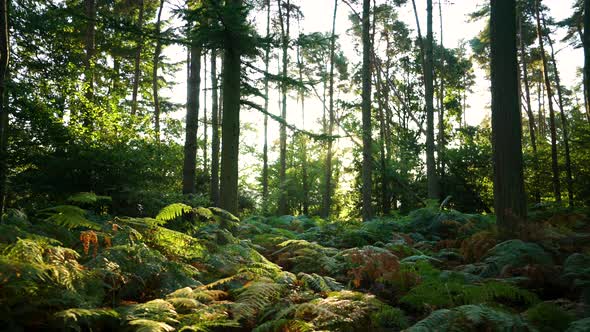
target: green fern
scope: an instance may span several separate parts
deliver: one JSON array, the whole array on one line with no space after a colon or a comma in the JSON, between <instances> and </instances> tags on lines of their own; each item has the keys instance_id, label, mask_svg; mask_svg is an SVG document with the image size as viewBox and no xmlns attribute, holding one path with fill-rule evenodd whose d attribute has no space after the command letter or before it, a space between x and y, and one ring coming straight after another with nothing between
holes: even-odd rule
<instances>
[{"instance_id":1,"label":"green fern","mask_svg":"<svg viewBox=\"0 0 590 332\"><path fill-rule=\"evenodd\" d=\"M80 331L85 327L91 326L99 322L112 321L117 321L119 318L119 313L112 309L99 309L101 308L94 309L72 308L66 310L60 311L54 314L54 319L61 322L61 325L64 329Z\"/></svg>"},{"instance_id":2,"label":"green fern","mask_svg":"<svg viewBox=\"0 0 590 332\"><path fill-rule=\"evenodd\" d=\"M316 292L325 292L342 290L344 287L334 279L330 277L325 277L314 273L312 274L307 274L302 272L297 275L297 278L303 282L305 286L312 290Z\"/></svg>"},{"instance_id":3,"label":"green fern","mask_svg":"<svg viewBox=\"0 0 590 332\"><path fill-rule=\"evenodd\" d=\"M233 315L236 320L247 319L253 318L267 306L276 301L284 288L284 286L273 282L270 280L264 280L260 281L254 282L245 285L240 291L240 292L236 299L235 303L231 306Z\"/></svg>"},{"instance_id":4,"label":"green fern","mask_svg":"<svg viewBox=\"0 0 590 332\"><path fill-rule=\"evenodd\" d=\"M129 322L128 324L132 326L136 332L170 332L175 330L174 327L164 322L157 321L146 319L137 319Z\"/></svg>"},{"instance_id":5,"label":"green fern","mask_svg":"<svg viewBox=\"0 0 590 332\"><path fill-rule=\"evenodd\" d=\"M259 325L251 331L254 332L278 332L283 331L302 332L315 331L314 325L308 322L298 319L275 319L277 320L272 320Z\"/></svg>"},{"instance_id":6,"label":"green fern","mask_svg":"<svg viewBox=\"0 0 590 332\"><path fill-rule=\"evenodd\" d=\"M185 213L192 211L192 207L182 203L175 203L167 206L162 209L157 215L154 219L160 220L166 222L177 218Z\"/></svg>"},{"instance_id":7,"label":"green fern","mask_svg":"<svg viewBox=\"0 0 590 332\"><path fill-rule=\"evenodd\" d=\"M97 230L101 229L100 225L87 219L86 216L86 211L76 206L70 205L60 205L38 211L38 215L44 218L46 221L54 223L69 229L82 228L87 228Z\"/></svg>"},{"instance_id":8,"label":"green fern","mask_svg":"<svg viewBox=\"0 0 590 332\"><path fill-rule=\"evenodd\" d=\"M111 197L107 196L101 196L91 192L81 192L68 197L68 201L75 204L94 204L98 202L109 202L112 200Z\"/></svg>"}]
</instances>

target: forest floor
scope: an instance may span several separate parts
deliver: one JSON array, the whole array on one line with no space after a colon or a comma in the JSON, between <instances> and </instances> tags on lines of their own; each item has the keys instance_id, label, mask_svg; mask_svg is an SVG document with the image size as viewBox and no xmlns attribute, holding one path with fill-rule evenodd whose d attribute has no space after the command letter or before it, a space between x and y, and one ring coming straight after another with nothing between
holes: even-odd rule
<instances>
[{"instance_id":1,"label":"forest floor","mask_svg":"<svg viewBox=\"0 0 590 332\"><path fill-rule=\"evenodd\" d=\"M0 320L3 330L16 331L46 330L105 331L400 331L590 331L590 220L584 211L572 211L556 208L538 208L531 213L530 240L497 241L494 217L433 208L422 208L402 217L379 218L368 222L332 222L302 216L254 217L241 220L218 208L193 208L180 204L169 205L155 218L134 218L112 217L102 213L95 196L80 196L63 205L27 214L11 209L0 227Z\"/></svg>"}]
</instances>

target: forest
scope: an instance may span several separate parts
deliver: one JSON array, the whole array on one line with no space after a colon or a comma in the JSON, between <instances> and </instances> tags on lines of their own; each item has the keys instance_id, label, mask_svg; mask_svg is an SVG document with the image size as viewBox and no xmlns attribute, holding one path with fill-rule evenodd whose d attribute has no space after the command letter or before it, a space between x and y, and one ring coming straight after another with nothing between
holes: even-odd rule
<instances>
[{"instance_id":1,"label":"forest","mask_svg":"<svg viewBox=\"0 0 590 332\"><path fill-rule=\"evenodd\" d=\"M410 331L590 332L590 0L0 0L0 331L74 331L201 332Z\"/></svg>"}]
</instances>

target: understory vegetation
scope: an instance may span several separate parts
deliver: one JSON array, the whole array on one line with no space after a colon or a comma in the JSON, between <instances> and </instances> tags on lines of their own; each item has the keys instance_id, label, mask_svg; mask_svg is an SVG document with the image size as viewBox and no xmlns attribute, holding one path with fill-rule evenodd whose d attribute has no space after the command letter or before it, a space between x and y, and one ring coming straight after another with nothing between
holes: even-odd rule
<instances>
[{"instance_id":1,"label":"understory vegetation","mask_svg":"<svg viewBox=\"0 0 590 332\"><path fill-rule=\"evenodd\" d=\"M110 199L89 193L73 195L62 205L35 211L8 210L0 230L0 317L4 330L19 331L43 329L82 331L419 331L587 331L590 319L590 221L585 210L566 211L550 206L538 206L531 214L529 239L498 241L494 217L442 209L431 205L399 217L377 218L367 222L331 221L303 216L253 217L242 220L219 208L193 207L179 203L167 206L153 218L133 218L109 215Z\"/></svg>"}]
</instances>

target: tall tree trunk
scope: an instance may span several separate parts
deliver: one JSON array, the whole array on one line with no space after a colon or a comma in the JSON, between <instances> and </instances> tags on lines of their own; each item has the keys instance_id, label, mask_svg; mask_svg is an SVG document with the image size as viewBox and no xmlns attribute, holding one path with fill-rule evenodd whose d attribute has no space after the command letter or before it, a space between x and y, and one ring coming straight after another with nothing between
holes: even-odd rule
<instances>
[{"instance_id":1,"label":"tall tree trunk","mask_svg":"<svg viewBox=\"0 0 590 332\"><path fill-rule=\"evenodd\" d=\"M7 199L8 157L7 149L8 143L8 133L9 119L8 115L9 111L6 100L6 85L9 59L10 55L8 19L8 0L0 0L0 88L0 223L2 220L2 216L5 210Z\"/></svg>"},{"instance_id":2,"label":"tall tree trunk","mask_svg":"<svg viewBox=\"0 0 590 332\"><path fill-rule=\"evenodd\" d=\"M302 163L302 172L303 206L302 210L304 215L309 215L309 194L308 171L307 148L307 141L305 136L303 135L301 139ZM305 91L303 87L300 87L299 92L299 96L301 103L302 129L305 130ZM303 62L301 54L300 46L298 44L297 49L297 58L299 73L299 84L303 85Z\"/></svg>"},{"instance_id":3,"label":"tall tree trunk","mask_svg":"<svg viewBox=\"0 0 590 332\"><path fill-rule=\"evenodd\" d=\"M282 56L282 76L283 82L281 83L282 97L282 104L281 117L283 121L280 126L280 168L279 172L280 192L278 208L278 213L282 215L287 214L287 195L286 170L287 135L285 121L286 123L287 109L287 84L286 84L288 64L288 52L290 23L290 0L286 0L286 16L284 19L281 7L282 7L282 0L278 0L279 8L279 13L281 32Z\"/></svg>"},{"instance_id":4,"label":"tall tree trunk","mask_svg":"<svg viewBox=\"0 0 590 332\"><path fill-rule=\"evenodd\" d=\"M166 0L160 0L160 3L157 17L156 26L156 43L153 60L152 77L153 103L154 101L154 127L156 140L159 144L160 141L160 118L161 112L160 107L158 74L160 57L162 49L161 36L161 17L165 1Z\"/></svg>"},{"instance_id":5,"label":"tall tree trunk","mask_svg":"<svg viewBox=\"0 0 590 332\"><path fill-rule=\"evenodd\" d=\"M491 0L491 22L490 26L491 40L492 125L492 135L494 166L494 191L495 211L499 230L502 238L512 238L521 236L522 223L526 218L526 200L524 188L523 171L522 145L521 141L522 133L518 87L518 69L516 43L516 17L515 0Z\"/></svg>"},{"instance_id":6,"label":"tall tree trunk","mask_svg":"<svg viewBox=\"0 0 590 332\"><path fill-rule=\"evenodd\" d=\"M443 39L443 31L442 0L438 0L440 28L440 37L441 59L440 57L441 68L439 77L440 83L439 101L440 109L439 107L438 149L438 156L440 180L439 184L440 196L444 197L445 194L444 189L445 165L445 149L446 145L445 138L445 127L444 118L445 114L444 103L445 87L444 83L445 63L445 57Z\"/></svg>"},{"instance_id":7,"label":"tall tree trunk","mask_svg":"<svg viewBox=\"0 0 590 332\"><path fill-rule=\"evenodd\" d=\"M270 48L271 48L270 43L265 46L265 67L264 90L265 101L264 102L264 134L263 157L262 182L262 200L264 212L267 212L268 200L268 177L269 173L268 164L268 122L269 100L269 78ZM270 0L267 0L267 14L266 33L266 37L270 39L271 8L271 4Z\"/></svg>"},{"instance_id":8,"label":"tall tree trunk","mask_svg":"<svg viewBox=\"0 0 590 332\"><path fill-rule=\"evenodd\" d=\"M544 47L542 28L540 18L540 0L536 0L536 11L537 31L543 67L543 73L545 84L545 88L547 92L550 117L551 152L552 160L552 174L554 195L557 202L561 202L561 191L559 173L557 149L557 139L555 118L555 114L553 104L553 95L551 83L549 75L549 71L547 59Z\"/></svg>"},{"instance_id":9,"label":"tall tree trunk","mask_svg":"<svg viewBox=\"0 0 590 332\"><path fill-rule=\"evenodd\" d=\"M585 98L586 104L590 104L590 0L584 0L584 21L583 23L584 27L583 38L584 60L584 76ZM586 108L586 114L588 122L590 122L590 112Z\"/></svg>"},{"instance_id":10,"label":"tall tree trunk","mask_svg":"<svg viewBox=\"0 0 590 332\"><path fill-rule=\"evenodd\" d=\"M237 214L238 210L238 170L240 127L240 103L241 93L240 89L241 77L241 64L239 44L239 27L235 26L230 30L226 30L226 45L224 54L223 77L223 107L222 130L221 183L220 207L232 213ZM242 10L242 0L227 0L225 6L228 7L228 15L235 15L235 13ZM241 14L237 20L228 18L228 22L237 21L237 24L242 25L245 19Z\"/></svg>"},{"instance_id":11,"label":"tall tree trunk","mask_svg":"<svg viewBox=\"0 0 590 332\"><path fill-rule=\"evenodd\" d=\"M203 104L203 141L204 139L203 146L203 170L206 177L208 177L209 173L208 164L208 128L207 99L208 101L207 94L207 56L205 51L203 56L204 72L203 71L204 78L203 99L204 97Z\"/></svg>"},{"instance_id":12,"label":"tall tree trunk","mask_svg":"<svg viewBox=\"0 0 590 332\"><path fill-rule=\"evenodd\" d=\"M193 43L190 50L190 77L188 82L189 92L186 110L186 131L184 149L183 178L182 184L183 188L183 194L194 194L196 191L196 170L197 140L200 86L201 56L202 49L199 44Z\"/></svg>"},{"instance_id":13,"label":"tall tree trunk","mask_svg":"<svg viewBox=\"0 0 590 332\"><path fill-rule=\"evenodd\" d=\"M425 94L426 102L427 124L426 151L427 176L428 198L438 200L439 198L439 192L436 168L435 153L434 130L434 109L433 100L434 96L433 75L433 42L432 9L432 0L427 0L427 32L425 50L425 68L424 72L425 80Z\"/></svg>"},{"instance_id":14,"label":"tall tree trunk","mask_svg":"<svg viewBox=\"0 0 590 332\"><path fill-rule=\"evenodd\" d=\"M334 77L335 55L335 45L336 37L335 33L337 12L338 0L334 0L334 5L332 25L332 32L330 44L330 60L329 83L329 110L327 131L327 135L331 137L333 133L335 117L334 114ZM333 141L330 137L327 142L327 151L326 160L325 177L324 181L325 185L323 196L322 213L322 217L326 218L330 216L332 197L332 175Z\"/></svg>"},{"instance_id":15,"label":"tall tree trunk","mask_svg":"<svg viewBox=\"0 0 590 332\"><path fill-rule=\"evenodd\" d=\"M143 36L142 32L144 17L144 0L139 0L139 11L137 25L137 30L139 33L136 49L134 63L134 74L132 96L132 105L131 114L132 116L136 115L137 111L137 103L139 84L140 78L140 74L141 54L143 46Z\"/></svg>"},{"instance_id":16,"label":"tall tree trunk","mask_svg":"<svg viewBox=\"0 0 590 332\"><path fill-rule=\"evenodd\" d=\"M553 42L550 35L548 33L547 39L549 43L551 53L550 54L555 77L555 82L558 95L558 99L560 112L560 118L562 123L563 139L565 150L565 158L566 164L565 164L567 180L568 201L569 207L574 207L574 199L573 184L570 149L569 142L569 136L567 120L564 109L564 104L559 73L555 57ZM544 16L542 17L544 29L547 30L546 22Z\"/></svg>"},{"instance_id":17,"label":"tall tree trunk","mask_svg":"<svg viewBox=\"0 0 590 332\"><path fill-rule=\"evenodd\" d=\"M212 97L212 104L211 108L212 118L211 117L212 129L211 156L210 198L212 205L215 206L219 206L219 159L220 145L219 124L218 90L217 67L217 51L212 48L210 56L211 67L210 69L211 75Z\"/></svg>"},{"instance_id":18,"label":"tall tree trunk","mask_svg":"<svg viewBox=\"0 0 590 332\"><path fill-rule=\"evenodd\" d=\"M84 0L85 4L85 14L87 21L85 36L85 62L84 60L85 69L84 73L85 77L85 97L89 103L94 101L94 58L96 51L95 47L96 23L96 0ZM90 109L86 110L82 120L84 127L91 127L91 118Z\"/></svg>"},{"instance_id":19,"label":"tall tree trunk","mask_svg":"<svg viewBox=\"0 0 590 332\"><path fill-rule=\"evenodd\" d=\"M371 60L372 46L370 42L370 0L363 0L362 25L362 41L363 49L362 72L362 133L363 147L362 151L363 156L361 177L362 179L362 217L365 222L369 220L373 217L372 206L372 135L371 114Z\"/></svg>"},{"instance_id":20,"label":"tall tree trunk","mask_svg":"<svg viewBox=\"0 0 590 332\"><path fill-rule=\"evenodd\" d=\"M539 190L539 171L537 147L535 118L532 109L527 64L527 58L523 35L522 24L522 17L519 17L519 41L521 57L523 77L523 82L525 90L526 111L528 118L529 129L533 154L533 161L534 183L533 187L534 192L533 194L536 203L540 203L541 197Z\"/></svg>"}]
</instances>

